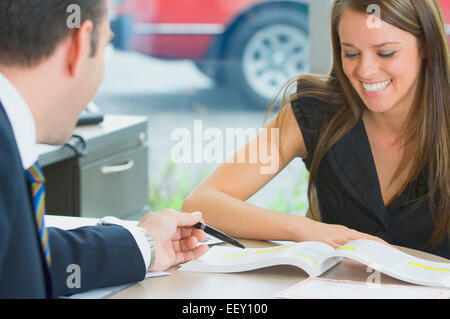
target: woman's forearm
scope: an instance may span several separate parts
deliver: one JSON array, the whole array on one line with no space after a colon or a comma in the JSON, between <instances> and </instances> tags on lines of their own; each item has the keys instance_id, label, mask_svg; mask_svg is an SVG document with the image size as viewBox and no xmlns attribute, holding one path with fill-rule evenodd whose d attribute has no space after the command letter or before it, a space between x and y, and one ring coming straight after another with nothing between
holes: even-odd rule
<instances>
[{"instance_id":1,"label":"woman's forearm","mask_svg":"<svg viewBox=\"0 0 450 319\"><path fill-rule=\"evenodd\" d=\"M203 212L203 218L206 223L223 231L231 236L238 238L244 238L260 240L283 240L299 242L302 241L319 241L327 244L334 248L338 248L350 241L360 239L365 239L374 240L386 244L388 244L377 237L354 230L341 225L332 225L314 221L304 216L290 215L258 207L213 188L196 189L183 203L183 210L188 212L199 211Z\"/></svg>"},{"instance_id":2,"label":"woman's forearm","mask_svg":"<svg viewBox=\"0 0 450 319\"><path fill-rule=\"evenodd\" d=\"M233 197L216 189L210 188L196 189L192 194L187 197L183 204L182 210L188 212L201 211L204 219L206 223L223 231L231 236L242 238L246 238L262 240L296 240L293 229L303 223L305 217L291 215L262 208Z\"/></svg>"}]
</instances>

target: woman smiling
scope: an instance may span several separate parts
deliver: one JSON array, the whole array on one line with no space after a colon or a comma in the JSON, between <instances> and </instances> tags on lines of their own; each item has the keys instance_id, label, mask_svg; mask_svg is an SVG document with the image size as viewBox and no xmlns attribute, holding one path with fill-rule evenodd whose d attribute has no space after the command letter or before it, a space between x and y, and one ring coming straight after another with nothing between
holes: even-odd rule
<instances>
[{"instance_id":1,"label":"woman smiling","mask_svg":"<svg viewBox=\"0 0 450 319\"><path fill-rule=\"evenodd\" d=\"M202 210L205 221L237 237L301 241L308 240L320 240L336 247L354 239L366 238L385 241L393 244L428 251L450 259L449 227L450 218L450 60L443 18L438 2L434 0L335 0L332 11L332 24L333 66L329 76L303 75L292 80L285 86L296 85L296 94L283 98L282 107L277 116L268 123L269 128L279 128L279 171L272 175L259 173L259 168L268 163L225 163L191 193L183 205L184 210ZM308 194L312 215L321 217L314 220L301 216L288 215L257 207L245 202L296 157L302 157L310 174ZM379 8L381 20L374 24L367 8L375 6ZM257 137L235 155L252 150L252 143L258 143Z\"/></svg>"}]
</instances>

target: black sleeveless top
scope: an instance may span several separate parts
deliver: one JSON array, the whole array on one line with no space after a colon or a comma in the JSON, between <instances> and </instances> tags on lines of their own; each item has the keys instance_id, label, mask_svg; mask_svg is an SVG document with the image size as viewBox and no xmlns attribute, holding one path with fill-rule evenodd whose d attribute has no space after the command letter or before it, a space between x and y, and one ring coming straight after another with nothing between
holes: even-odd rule
<instances>
[{"instance_id":1,"label":"black sleeveless top","mask_svg":"<svg viewBox=\"0 0 450 319\"><path fill-rule=\"evenodd\" d=\"M410 183L402 194L386 207L383 200L377 173L369 141L362 119L339 141L326 153L319 166L315 184L321 219L324 223L333 224L339 224L366 233L377 236L392 244L424 251L450 259L450 240L446 240L432 249L425 244L433 229L433 219L428 199L423 199L412 204L412 199L420 198L426 191L426 185L417 183ZM315 151L322 127L326 120L331 107L325 103L317 99L309 97L303 97L292 102L292 108L301 130L309 156L303 160L308 170L310 169L312 155Z\"/></svg>"}]
</instances>

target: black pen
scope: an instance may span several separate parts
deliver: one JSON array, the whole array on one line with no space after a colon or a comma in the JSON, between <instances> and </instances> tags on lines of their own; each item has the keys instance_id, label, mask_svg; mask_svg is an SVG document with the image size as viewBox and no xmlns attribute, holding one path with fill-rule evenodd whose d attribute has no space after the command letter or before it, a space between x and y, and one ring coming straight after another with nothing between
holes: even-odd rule
<instances>
[{"instance_id":1,"label":"black pen","mask_svg":"<svg viewBox=\"0 0 450 319\"><path fill-rule=\"evenodd\" d=\"M240 248L245 249L245 246L243 245L233 238L214 228L201 222L199 222L193 226L194 228L203 230L206 233L226 242L232 245L236 246Z\"/></svg>"}]
</instances>

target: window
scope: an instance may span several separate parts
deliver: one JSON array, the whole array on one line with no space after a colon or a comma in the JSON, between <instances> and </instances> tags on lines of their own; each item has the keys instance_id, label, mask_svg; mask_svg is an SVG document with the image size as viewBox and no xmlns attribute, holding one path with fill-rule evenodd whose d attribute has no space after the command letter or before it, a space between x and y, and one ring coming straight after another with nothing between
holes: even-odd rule
<instances>
[{"instance_id":1,"label":"window","mask_svg":"<svg viewBox=\"0 0 450 319\"><path fill-rule=\"evenodd\" d=\"M183 200L195 186L225 160L230 151L234 153L264 126L264 118L268 105L286 80L293 76L309 71L308 5L306 1L279 3L275 1L241 0L112 0L111 25L115 37L107 55L105 79L94 101L104 113L148 116L149 134L150 205L152 210L167 208L180 209ZM290 213L305 213L307 206L306 193L307 181L305 169L301 160L297 160L249 201L256 205ZM227 130L244 137L227 137Z\"/></svg>"}]
</instances>

